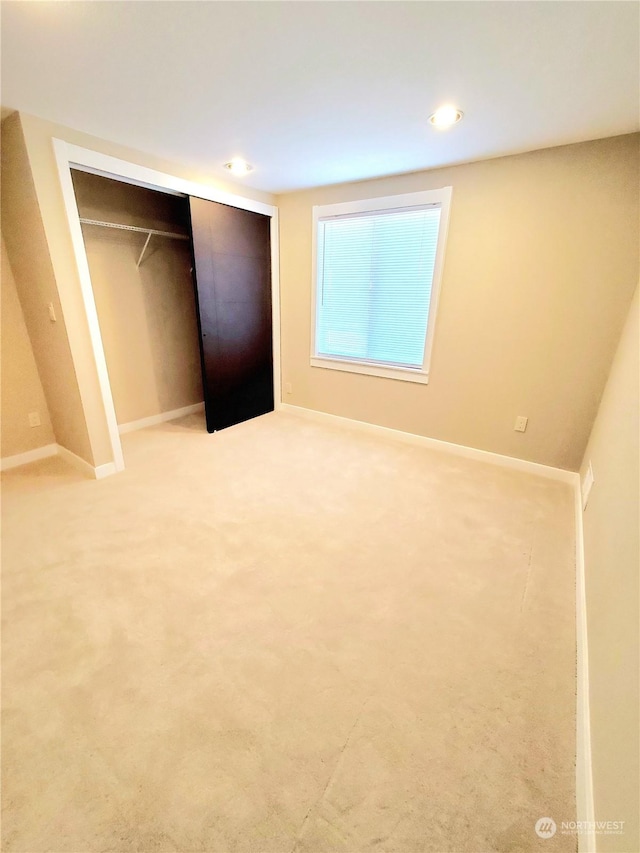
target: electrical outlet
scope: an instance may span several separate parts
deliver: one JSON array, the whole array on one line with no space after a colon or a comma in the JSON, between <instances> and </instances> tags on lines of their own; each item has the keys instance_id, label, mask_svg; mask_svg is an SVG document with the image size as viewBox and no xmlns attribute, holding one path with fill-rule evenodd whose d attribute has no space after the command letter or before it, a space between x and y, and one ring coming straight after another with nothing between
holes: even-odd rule
<instances>
[{"instance_id":1,"label":"electrical outlet","mask_svg":"<svg viewBox=\"0 0 640 853\"><path fill-rule=\"evenodd\" d=\"M525 432L527 427L528 418L524 416L517 416L515 423L514 430L520 432Z\"/></svg>"},{"instance_id":2,"label":"electrical outlet","mask_svg":"<svg viewBox=\"0 0 640 853\"><path fill-rule=\"evenodd\" d=\"M28 414L28 419L30 427L37 427L41 425L40 417L38 412L32 412Z\"/></svg>"},{"instance_id":3,"label":"electrical outlet","mask_svg":"<svg viewBox=\"0 0 640 853\"><path fill-rule=\"evenodd\" d=\"M285 392L288 394L292 394L292 383L288 382L286 383L285 384Z\"/></svg>"},{"instance_id":4,"label":"electrical outlet","mask_svg":"<svg viewBox=\"0 0 640 853\"><path fill-rule=\"evenodd\" d=\"M48 306L48 310L49 318L51 322L56 322L57 320L53 303L49 303Z\"/></svg>"}]
</instances>

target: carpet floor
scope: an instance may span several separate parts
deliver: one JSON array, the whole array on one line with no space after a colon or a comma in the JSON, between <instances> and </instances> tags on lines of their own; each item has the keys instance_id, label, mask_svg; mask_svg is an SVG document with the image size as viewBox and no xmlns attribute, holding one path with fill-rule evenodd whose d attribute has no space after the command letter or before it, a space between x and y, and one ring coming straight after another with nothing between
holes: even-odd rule
<instances>
[{"instance_id":1,"label":"carpet floor","mask_svg":"<svg viewBox=\"0 0 640 853\"><path fill-rule=\"evenodd\" d=\"M562 835L559 822L575 820L575 585L572 493L567 485L312 421L287 413L275 413L210 436L197 416L123 436L127 471L98 482L85 479L56 458L3 474L3 850L9 853L154 853L160 851L223 853L394 853L576 850L575 836ZM542 816L554 817L559 829L552 839L538 838L533 825Z\"/></svg>"}]
</instances>

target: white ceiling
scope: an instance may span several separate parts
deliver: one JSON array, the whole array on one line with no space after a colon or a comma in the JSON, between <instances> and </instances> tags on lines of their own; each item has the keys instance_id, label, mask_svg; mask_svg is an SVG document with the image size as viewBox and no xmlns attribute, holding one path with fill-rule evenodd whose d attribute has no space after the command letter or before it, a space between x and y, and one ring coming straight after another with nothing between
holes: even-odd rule
<instances>
[{"instance_id":1,"label":"white ceiling","mask_svg":"<svg viewBox=\"0 0 640 853\"><path fill-rule=\"evenodd\" d=\"M2 104L220 176L223 163L238 154L256 167L244 183L273 192L397 173L631 132L639 128L640 5L634 2L256 2L91 2L2 2ZM465 110L463 123L448 131L437 131L428 124L429 113L447 101Z\"/></svg>"}]
</instances>

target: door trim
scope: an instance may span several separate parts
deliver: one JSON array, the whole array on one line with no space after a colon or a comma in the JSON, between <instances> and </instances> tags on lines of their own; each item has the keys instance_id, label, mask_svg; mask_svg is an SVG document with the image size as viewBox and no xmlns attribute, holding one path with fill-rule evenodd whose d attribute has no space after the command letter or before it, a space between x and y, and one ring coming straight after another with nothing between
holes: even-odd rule
<instances>
[{"instance_id":1,"label":"door trim","mask_svg":"<svg viewBox=\"0 0 640 853\"><path fill-rule=\"evenodd\" d=\"M71 175L71 168L90 172L148 188L181 195L191 196L270 216L274 403L276 410L281 406L279 238L278 210L276 206L234 194L216 187L184 179L70 143L57 138L52 138L54 153L79 277L81 293L104 412L104 417L110 438L115 472L125 470L124 459L108 373L91 278ZM89 436L105 426L94 421L99 416L83 401ZM71 324L66 328L71 342L82 337L82 332Z\"/></svg>"}]
</instances>

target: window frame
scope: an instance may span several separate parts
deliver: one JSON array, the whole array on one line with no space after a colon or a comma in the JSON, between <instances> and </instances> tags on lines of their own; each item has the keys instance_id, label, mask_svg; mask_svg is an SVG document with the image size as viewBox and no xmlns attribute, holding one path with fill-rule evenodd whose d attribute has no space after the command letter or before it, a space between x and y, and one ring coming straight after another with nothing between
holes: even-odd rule
<instances>
[{"instance_id":1,"label":"window frame","mask_svg":"<svg viewBox=\"0 0 640 853\"><path fill-rule=\"evenodd\" d=\"M437 189L324 205L317 205L312 207L312 277L311 310L311 346L310 367L329 369L426 384L428 383L436 320L442 280L452 193L452 186ZM438 205L441 211L426 333L422 366L417 368L348 358L341 356L318 355L317 348L318 295L318 232L320 220L362 213L371 213Z\"/></svg>"}]
</instances>

